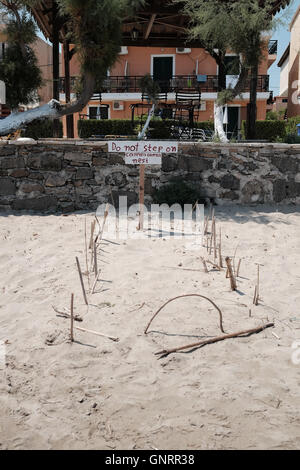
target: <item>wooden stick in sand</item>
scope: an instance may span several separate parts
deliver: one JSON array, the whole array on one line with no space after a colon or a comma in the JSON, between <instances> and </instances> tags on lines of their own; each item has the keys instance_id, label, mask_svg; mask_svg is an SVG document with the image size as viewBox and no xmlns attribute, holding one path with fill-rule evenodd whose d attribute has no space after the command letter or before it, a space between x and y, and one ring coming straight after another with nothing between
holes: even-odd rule
<instances>
[{"instance_id":1,"label":"wooden stick in sand","mask_svg":"<svg viewBox=\"0 0 300 470\"><path fill-rule=\"evenodd\" d=\"M79 327L75 326L74 328L80 331L92 334L103 337L107 338L113 341L118 342L119 340L119 338L111 336L101 333L94 331Z\"/></svg>"},{"instance_id":2,"label":"wooden stick in sand","mask_svg":"<svg viewBox=\"0 0 300 470\"><path fill-rule=\"evenodd\" d=\"M91 233L90 238L89 249L92 249L94 241L94 233L95 229L96 221L93 221L91 224Z\"/></svg>"},{"instance_id":3,"label":"wooden stick in sand","mask_svg":"<svg viewBox=\"0 0 300 470\"><path fill-rule=\"evenodd\" d=\"M231 261L229 257L226 257L225 261L226 261L228 271L230 279L231 286L231 290L234 291L237 289L236 281L234 276L231 264Z\"/></svg>"},{"instance_id":4,"label":"wooden stick in sand","mask_svg":"<svg viewBox=\"0 0 300 470\"><path fill-rule=\"evenodd\" d=\"M210 344L222 341L228 339L242 336L246 335L249 336L253 334L259 333L267 328L274 326L274 323L268 323L260 327L235 333L230 334L209 339L209 340L202 341L171 349L168 349L157 352L155 355L160 355L161 358L166 356L172 353L188 349L191 349Z\"/></svg>"},{"instance_id":5,"label":"wooden stick in sand","mask_svg":"<svg viewBox=\"0 0 300 470\"><path fill-rule=\"evenodd\" d=\"M90 290L90 277L88 261L88 254L87 237L87 230L86 217L85 219L85 252L86 268L86 272L88 280L88 285Z\"/></svg>"},{"instance_id":6,"label":"wooden stick in sand","mask_svg":"<svg viewBox=\"0 0 300 470\"><path fill-rule=\"evenodd\" d=\"M220 268L223 268L222 253L222 233L221 228L220 226L219 235L219 264Z\"/></svg>"},{"instance_id":7,"label":"wooden stick in sand","mask_svg":"<svg viewBox=\"0 0 300 470\"><path fill-rule=\"evenodd\" d=\"M88 301L87 299L86 292L83 280L82 272L81 270L79 261L77 257L76 256L76 260L79 276L80 280L83 294L84 300L86 304L87 305L88 305Z\"/></svg>"},{"instance_id":8,"label":"wooden stick in sand","mask_svg":"<svg viewBox=\"0 0 300 470\"><path fill-rule=\"evenodd\" d=\"M210 238L209 254L210 255L212 254L213 240L213 233L212 231Z\"/></svg>"},{"instance_id":9,"label":"wooden stick in sand","mask_svg":"<svg viewBox=\"0 0 300 470\"><path fill-rule=\"evenodd\" d=\"M257 264L257 283L255 287L254 297L253 299L253 303L254 305L258 305L259 299L259 292L260 274L260 266L261 265Z\"/></svg>"},{"instance_id":10,"label":"wooden stick in sand","mask_svg":"<svg viewBox=\"0 0 300 470\"><path fill-rule=\"evenodd\" d=\"M102 226L101 230L95 240L95 243L101 242L103 235L106 222L109 212L109 204L106 204L104 215L103 223Z\"/></svg>"},{"instance_id":11,"label":"wooden stick in sand","mask_svg":"<svg viewBox=\"0 0 300 470\"><path fill-rule=\"evenodd\" d=\"M208 228L209 216L206 216L204 220L204 223L203 236L207 235L208 231Z\"/></svg>"},{"instance_id":12,"label":"wooden stick in sand","mask_svg":"<svg viewBox=\"0 0 300 470\"><path fill-rule=\"evenodd\" d=\"M240 258L238 264L237 268L236 277L239 277L239 274L241 263L242 260Z\"/></svg>"},{"instance_id":13,"label":"wooden stick in sand","mask_svg":"<svg viewBox=\"0 0 300 470\"><path fill-rule=\"evenodd\" d=\"M98 282L101 271L101 270L100 268L96 277L92 288L91 293L94 294L97 283Z\"/></svg>"},{"instance_id":14,"label":"wooden stick in sand","mask_svg":"<svg viewBox=\"0 0 300 470\"><path fill-rule=\"evenodd\" d=\"M97 255L97 250L96 241L94 244L94 270L95 276L96 278L98 274L98 270Z\"/></svg>"},{"instance_id":15,"label":"wooden stick in sand","mask_svg":"<svg viewBox=\"0 0 300 470\"><path fill-rule=\"evenodd\" d=\"M72 292L71 297L71 302L70 313L71 311L70 317L71 317L70 334L71 342L74 342L74 295Z\"/></svg>"},{"instance_id":16,"label":"wooden stick in sand","mask_svg":"<svg viewBox=\"0 0 300 470\"><path fill-rule=\"evenodd\" d=\"M216 225L215 218L214 216L213 223L213 234L214 250L214 260L218 259L217 258L217 252L216 235Z\"/></svg>"},{"instance_id":17,"label":"wooden stick in sand","mask_svg":"<svg viewBox=\"0 0 300 470\"><path fill-rule=\"evenodd\" d=\"M255 286L253 301L253 304L255 305L259 304L257 302L257 286Z\"/></svg>"},{"instance_id":18,"label":"wooden stick in sand","mask_svg":"<svg viewBox=\"0 0 300 470\"><path fill-rule=\"evenodd\" d=\"M257 268L257 303L258 303L260 291L260 266L258 263Z\"/></svg>"},{"instance_id":19,"label":"wooden stick in sand","mask_svg":"<svg viewBox=\"0 0 300 470\"><path fill-rule=\"evenodd\" d=\"M208 271L205 259L202 257L200 258L203 264L205 274L206 273L208 273Z\"/></svg>"}]
</instances>

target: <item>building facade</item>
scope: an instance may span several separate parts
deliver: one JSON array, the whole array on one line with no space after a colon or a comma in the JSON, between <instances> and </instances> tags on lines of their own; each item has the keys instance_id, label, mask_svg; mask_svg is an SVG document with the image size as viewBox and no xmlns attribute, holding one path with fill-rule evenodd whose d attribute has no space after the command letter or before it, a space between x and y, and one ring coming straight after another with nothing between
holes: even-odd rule
<instances>
[{"instance_id":1,"label":"building facade","mask_svg":"<svg viewBox=\"0 0 300 470\"><path fill-rule=\"evenodd\" d=\"M287 111L287 117L291 117L300 115L300 6L299 6L290 24L290 42L283 54L278 63L278 67L280 67L280 96L275 98L279 105L283 101Z\"/></svg>"},{"instance_id":2,"label":"building facade","mask_svg":"<svg viewBox=\"0 0 300 470\"><path fill-rule=\"evenodd\" d=\"M201 95L201 106L197 115L197 120L202 121L214 120L214 104L217 97L218 85L218 67L215 61L204 49L198 48L152 47L144 47L124 46L121 50L117 61L113 68L109 70L101 90L97 91L88 105L81 113L75 116L75 131L77 132L77 120L82 119L130 119L143 111L140 78L149 73L159 85L161 90L166 93L166 100L171 106L175 101L177 92L184 91L199 91ZM257 102L257 120L265 119L267 102L270 95L268 69L276 61L277 47L277 41L271 41L264 52L264 58L259 67ZM249 89L250 84L249 80L245 85L242 95L228 106L228 130L236 134L240 131L242 120L246 120L247 104L249 100ZM231 75L234 71L232 65L236 59L236 55L228 53L226 60L228 66L227 85L234 85L237 79L237 75ZM70 64L70 72L74 83L79 73L79 66L75 55ZM64 80L62 76L60 101L65 101L64 88ZM134 107L138 102L141 107ZM144 112L147 112L146 105Z\"/></svg>"}]
</instances>

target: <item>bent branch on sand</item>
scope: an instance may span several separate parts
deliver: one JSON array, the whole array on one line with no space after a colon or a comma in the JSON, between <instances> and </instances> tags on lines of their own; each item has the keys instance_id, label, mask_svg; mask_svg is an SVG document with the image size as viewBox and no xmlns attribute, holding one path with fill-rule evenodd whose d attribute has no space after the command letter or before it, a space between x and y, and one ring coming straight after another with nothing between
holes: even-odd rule
<instances>
[{"instance_id":1,"label":"bent branch on sand","mask_svg":"<svg viewBox=\"0 0 300 470\"><path fill-rule=\"evenodd\" d=\"M186 295L181 295L176 297L169 300L161 306L157 312L153 315L146 328L144 332L146 335L151 324L154 319L164 307L165 307L170 303L176 300L181 298L192 297L199 297L204 299L211 303L219 313L219 320L220 328L221 332L225 333L223 327L223 322L222 313L219 307L210 299L209 298L199 294L184 294Z\"/></svg>"},{"instance_id":2,"label":"bent branch on sand","mask_svg":"<svg viewBox=\"0 0 300 470\"><path fill-rule=\"evenodd\" d=\"M212 344L218 342L228 339L244 336L249 336L260 332L266 329L274 326L274 323L268 323L260 327L248 330L241 331L239 332L217 337L183 346L165 350L158 351L155 355L160 355L162 359L172 353L177 352L184 350L197 348L202 347L208 344Z\"/></svg>"}]
</instances>

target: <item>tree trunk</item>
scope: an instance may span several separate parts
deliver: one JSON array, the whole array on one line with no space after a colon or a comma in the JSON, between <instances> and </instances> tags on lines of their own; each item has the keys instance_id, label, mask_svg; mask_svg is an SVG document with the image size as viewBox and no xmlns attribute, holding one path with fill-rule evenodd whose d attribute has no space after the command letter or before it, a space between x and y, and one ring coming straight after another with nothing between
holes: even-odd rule
<instances>
[{"instance_id":1,"label":"tree trunk","mask_svg":"<svg viewBox=\"0 0 300 470\"><path fill-rule=\"evenodd\" d=\"M224 64L223 57L218 63L219 70L218 77L218 91L226 90L226 68Z\"/></svg>"},{"instance_id":2,"label":"tree trunk","mask_svg":"<svg viewBox=\"0 0 300 470\"><path fill-rule=\"evenodd\" d=\"M142 140L144 137L148 128L152 117L153 117L155 109L155 104L153 104L151 110L149 112L148 117L144 126L143 130L139 133L138 138L140 140Z\"/></svg>"},{"instance_id":3,"label":"tree trunk","mask_svg":"<svg viewBox=\"0 0 300 470\"><path fill-rule=\"evenodd\" d=\"M70 103L71 99L71 86L70 79L71 81L70 72L70 46L69 41L66 40L64 43L64 52L65 74L65 99L66 103ZM74 119L73 114L71 114L66 116L66 118L67 138L74 138Z\"/></svg>"},{"instance_id":4,"label":"tree trunk","mask_svg":"<svg viewBox=\"0 0 300 470\"><path fill-rule=\"evenodd\" d=\"M224 143L228 143L228 139L224 130L223 119L224 116L223 111L223 105L221 105L216 102L215 101L214 116L215 134L219 137L220 141Z\"/></svg>"},{"instance_id":5,"label":"tree trunk","mask_svg":"<svg viewBox=\"0 0 300 470\"><path fill-rule=\"evenodd\" d=\"M22 113L14 113L2 120L0 120L0 136L4 136L24 127L35 119L58 119L69 114L73 114L81 111L90 100L94 92L95 84L95 78L93 74L86 72L84 77L82 93L77 101L71 105L63 106L56 100L52 100L47 104Z\"/></svg>"},{"instance_id":6,"label":"tree trunk","mask_svg":"<svg viewBox=\"0 0 300 470\"><path fill-rule=\"evenodd\" d=\"M258 72L258 65L256 65L251 67L250 88L250 101L247 107L247 112L246 135L246 140L252 140L256 138L256 129L257 107L256 103L257 101L257 94Z\"/></svg>"},{"instance_id":7,"label":"tree trunk","mask_svg":"<svg viewBox=\"0 0 300 470\"><path fill-rule=\"evenodd\" d=\"M58 22L58 7L56 1L53 4L53 14L52 37L52 49L53 71L53 99L59 102L59 81L60 69L59 58L60 60L59 53L59 34L60 30ZM60 123L58 119L54 119L53 124L53 137L57 138L61 136L59 134L60 130Z\"/></svg>"}]
</instances>

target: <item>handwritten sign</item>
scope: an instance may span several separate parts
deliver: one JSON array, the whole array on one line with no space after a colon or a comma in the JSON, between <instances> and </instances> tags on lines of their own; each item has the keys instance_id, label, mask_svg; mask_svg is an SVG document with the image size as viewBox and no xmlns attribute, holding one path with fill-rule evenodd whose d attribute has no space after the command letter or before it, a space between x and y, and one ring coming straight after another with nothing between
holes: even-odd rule
<instances>
[{"instance_id":1,"label":"handwritten sign","mask_svg":"<svg viewBox=\"0 0 300 470\"><path fill-rule=\"evenodd\" d=\"M145 165L143 164L154 165L156 164L161 165L162 159L162 154L165 153L169 154L178 152L178 142L144 141L110 141L108 144L108 151L112 153L125 153L125 164L138 164Z\"/></svg>"},{"instance_id":2,"label":"handwritten sign","mask_svg":"<svg viewBox=\"0 0 300 470\"><path fill-rule=\"evenodd\" d=\"M139 165L137 164L144 165L161 165L162 163L162 158L161 154L148 156L146 157L142 154L136 154L126 153L125 156L125 163L128 164Z\"/></svg>"}]
</instances>

